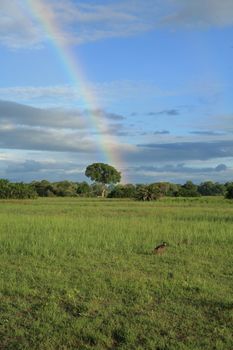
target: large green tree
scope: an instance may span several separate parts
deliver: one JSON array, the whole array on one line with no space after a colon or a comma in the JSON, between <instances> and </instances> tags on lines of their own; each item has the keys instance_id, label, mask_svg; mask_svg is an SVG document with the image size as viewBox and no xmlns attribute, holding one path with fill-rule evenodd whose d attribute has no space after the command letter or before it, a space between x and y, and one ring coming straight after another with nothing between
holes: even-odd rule
<instances>
[{"instance_id":1,"label":"large green tree","mask_svg":"<svg viewBox=\"0 0 233 350\"><path fill-rule=\"evenodd\" d=\"M121 178L121 173L114 168L114 167L104 163L93 163L86 168L85 175L91 179L91 180L96 182L100 184L102 184L103 188L102 193L102 197L104 197L106 192L106 185L115 184L120 182Z\"/></svg>"}]
</instances>

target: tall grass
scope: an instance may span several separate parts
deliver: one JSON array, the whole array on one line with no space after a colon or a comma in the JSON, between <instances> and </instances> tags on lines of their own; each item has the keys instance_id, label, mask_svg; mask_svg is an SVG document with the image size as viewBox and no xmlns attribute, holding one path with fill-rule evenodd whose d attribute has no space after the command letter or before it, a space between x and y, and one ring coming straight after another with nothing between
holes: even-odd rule
<instances>
[{"instance_id":1,"label":"tall grass","mask_svg":"<svg viewBox=\"0 0 233 350\"><path fill-rule=\"evenodd\" d=\"M232 289L233 204L221 198L165 199L158 202L144 203L125 200L63 199L58 198L21 201L0 201L0 230L1 294L3 319L0 324L0 334L3 340L0 345L3 349L177 349L233 349L233 342L231 329L233 304ZM162 241L169 243L166 253L162 256L152 255L152 248Z\"/></svg>"}]
</instances>

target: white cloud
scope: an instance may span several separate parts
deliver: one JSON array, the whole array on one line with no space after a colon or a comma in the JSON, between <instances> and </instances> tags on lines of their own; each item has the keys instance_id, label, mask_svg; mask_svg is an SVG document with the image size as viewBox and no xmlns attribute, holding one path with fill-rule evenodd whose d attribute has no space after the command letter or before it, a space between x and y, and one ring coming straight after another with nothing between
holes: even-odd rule
<instances>
[{"instance_id":1,"label":"white cloud","mask_svg":"<svg viewBox=\"0 0 233 350\"><path fill-rule=\"evenodd\" d=\"M86 82L86 87L89 92L90 96L95 96L96 104L95 108L100 108L114 102L119 101L132 100L136 101L141 100L143 95L147 98L153 98L171 96L173 96L184 92L183 91L173 90L163 90L151 82L125 80L96 83ZM4 87L0 87L0 95L2 100L12 100L26 103L33 102L33 105L54 106L69 106L73 103L76 106L83 107L83 97L77 87L70 85L59 85L55 86L28 86Z\"/></svg>"},{"instance_id":2,"label":"white cloud","mask_svg":"<svg viewBox=\"0 0 233 350\"><path fill-rule=\"evenodd\" d=\"M18 48L30 46L37 47L43 40L43 34L38 26L36 22L30 15L25 5L25 1L15 0L1 0L0 19L0 42L2 45L10 47L15 49Z\"/></svg>"},{"instance_id":3,"label":"white cloud","mask_svg":"<svg viewBox=\"0 0 233 350\"><path fill-rule=\"evenodd\" d=\"M52 32L52 36L57 39L70 43L78 44L108 38L133 35L151 29L151 24L146 19L139 16L137 7L131 6L130 11L126 11L129 7L129 1L123 2L119 2L96 4L84 2L66 1L55 1L33 0L32 7L29 2L19 0L1 0L0 25L0 44L13 48L25 47L38 47L48 40L50 35L44 25L46 21L53 27Z\"/></svg>"},{"instance_id":4,"label":"white cloud","mask_svg":"<svg viewBox=\"0 0 233 350\"><path fill-rule=\"evenodd\" d=\"M188 28L201 28L211 26L219 26L221 27L233 25L233 4L232 0L197 0L193 1L181 0L129 0L121 1L117 0L107 3L103 0L95 3L89 1L59 0L32 0L34 11L27 1L19 0L1 0L0 25L0 43L11 48L28 47L38 47L47 41L51 33L46 32L42 23L46 20L53 26L52 32L53 37L71 44L78 44L110 38L126 37L153 30L162 26L167 26L175 28L180 26Z\"/></svg>"}]
</instances>

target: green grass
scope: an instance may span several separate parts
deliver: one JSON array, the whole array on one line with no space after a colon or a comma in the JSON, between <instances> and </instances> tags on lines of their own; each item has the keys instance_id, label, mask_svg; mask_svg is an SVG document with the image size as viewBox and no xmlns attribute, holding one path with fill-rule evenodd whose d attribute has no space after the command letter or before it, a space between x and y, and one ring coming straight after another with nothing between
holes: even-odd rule
<instances>
[{"instance_id":1,"label":"green grass","mask_svg":"<svg viewBox=\"0 0 233 350\"><path fill-rule=\"evenodd\" d=\"M82 349L92 349L201 350L233 350L232 330L233 324L233 201L229 201L219 198L167 199L152 203L144 203L125 200L77 199L40 199L33 201L0 201L0 314L0 349ZM169 245L164 255L156 256L151 253L153 247L162 241L167 241Z\"/></svg>"}]
</instances>

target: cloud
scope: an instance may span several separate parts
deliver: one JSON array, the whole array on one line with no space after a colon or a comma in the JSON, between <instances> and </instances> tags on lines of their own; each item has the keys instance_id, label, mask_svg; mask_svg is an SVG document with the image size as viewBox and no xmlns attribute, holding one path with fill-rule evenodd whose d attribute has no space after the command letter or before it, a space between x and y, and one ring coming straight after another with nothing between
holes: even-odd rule
<instances>
[{"instance_id":1,"label":"cloud","mask_svg":"<svg viewBox=\"0 0 233 350\"><path fill-rule=\"evenodd\" d=\"M27 47L37 47L41 46L48 41L48 34L44 31L43 26L39 23L38 18L42 17L57 27L53 34L53 39L62 41L68 44L79 44L111 38L127 37L154 30L163 27L169 27L176 28L180 27L201 29L207 27L224 27L233 25L233 4L232 0L197 0L193 1L181 0L166 0L162 1L148 0L126 0L122 1L116 0L107 3L103 0L94 3L90 1L60 0L33 0L36 11L36 15L29 6L25 6L23 2L16 0L1 0L0 29L0 44L13 48Z\"/></svg>"},{"instance_id":2,"label":"cloud","mask_svg":"<svg viewBox=\"0 0 233 350\"><path fill-rule=\"evenodd\" d=\"M203 160L208 160L218 158L224 158L233 156L233 140L222 140L224 141L196 142L181 142L163 143L139 144L137 147L142 150L135 156L135 160L141 158L141 161L146 161L150 160L159 161L170 161Z\"/></svg>"},{"instance_id":3,"label":"cloud","mask_svg":"<svg viewBox=\"0 0 233 350\"><path fill-rule=\"evenodd\" d=\"M47 130L39 128L21 127L21 128L13 126L7 126L0 129L0 148L3 149L28 150L52 151L61 152L67 152L94 153L97 145L79 132L69 132L62 130Z\"/></svg>"},{"instance_id":4,"label":"cloud","mask_svg":"<svg viewBox=\"0 0 233 350\"><path fill-rule=\"evenodd\" d=\"M8 1L2 0L1 4L0 27L0 42L4 45L12 48L27 47L37 47L48 41L48 36L47 32L43 31L43 27L38 20L40 17L53 24L54 29L53 36L55 40L63 41L67 44L78 44L110 38L131 36L152 29L152 22L147 20L147 11L140 1L114 1L108 4L106 2L96 3L85 1L76 2L71 0L47 0L33 0L35 3L33 7L25 6L16 0ZM140 13L140 9L144 9L144 14Z\"/></svg>"},{"instance_id":5,"label":"cloud","mask_svg":"<svg viewBox=\"0 0 233 350\"><path fill-rule=\"evenodd\" d=\"M109 113L106 115L108 119L110 119L114 121L121 121L126 119L127 118L123 116L115 113Z\"/></svg>"},{"instance_id":6,"label":"cloud","mask_svg":"<svg viewBox=\"0 0 233 350\"><path fill-rule=\"evenodd\" d=\"M217 130L220 130L225 132L232 133L233 131L233 114L229 114L227 115L217 115L214 117L212 119L211 127Z\"/></svg>"},{"instance_id":7,"label":"cloud","mask_svg":"<svg viewBox=\"0 0 233 350\"><path fill-rule=\"evenodd\" d=\"M129 100L136 101L147 98L163 97L176 95L178 91L168 91L161 89L153 83L144 81L124 80L118 80L114 81L97 83L86 82L85 86L91 96L96 96L95 108L99 107L100 109L104 105L114 102ZM43 105L55 106L62 105L62 106L66 105L70 106L72 103L81 108L83 104L83 97L76 85L56 85L54 86L36 86L0 87L0 95L2 99L6 100L10 99L15 101L27 103L33 101L33 104L40 104L42 100Z\"/></svg>"},{"instance_id":8,"label":"cloud","mask_svg":"<svg viewBox=\"0 0 233 350\"><path fill-rule=\"evenodd\" d=\"M86 166L92 162L90 155L85 154L83 158L80 158L80 154L67 152L66 154L60 153L38 152L27 152L26 154L22 151L12 158L12 154L8 149L1 162L0 177L9 179L15 181L27 181L47 179L51 181L60 181L65 179L73 181L82 181L87 180L84 175ZM160 181L169 181L177 183L183 183L189 179L197 183L209 180L222 182L226 182L232 179L233 173L232 162L226 160L226 164L215 163L219 165L213 165L213 162L193 162L183 163L161 161L158 165L155 160L151 159L149 163L136 165L128 163L124 167L123 163L120 168L118 163L114 165L122 172L129 182L140 183ZM125 153L131 154L136 151L131 146L123 147ZM114 151L119 152L120 148L115 146ZM92 161L101 160L95 156Z\"/></svg>"},{"instance_id":9,"label":"cloud","mask_svg":"<svg viewBox=\"0 0 233 350\"><path fill-rule=\"evenodd\" d=\"M198 135L209 136L221 136L225 134L221 132L209 131L191 131L190 134Z\"/></svg>"},{"instance_id":10,"label":"cloud","mask_svg":"<svg viewBox=\"0 0 233 350\"><path fill-rule=\"evenodd\" d=\"M104 123L105 119L112 121L121 121L125 119L125 117L121 115L113 113L109 113L103 110L98 109L96 110L86 110L59 108L38 108L30 106L9 101L0 101L0 123L7 125L23 125L45 127L60 128L81 129L88 128L88 121L90 125L90 116L91 118L95 117L100 124Z\"/></svg>"},{"instance_id":11,"label":"cloud","mask_svg":"<svg viewBox=\"0 0 233 350\"><path fill-rule=\"evenodd\" d=\"M8 162L6 170L6 173L24 173L33 172L33 173L46 169L56 169L57 171L58 166L54 163L50 163L44 162L44 163L33 160L26 160L23 162Z\"/></svg>"},{"instance_id":12,"label":"cloud","mask_svg":"<svg viewBox=\"0 0 233 350\"><path fill-rule=\"evenodd\" d=\"M0 149L28 150L62 152L76 152L82 154L95 154L99 152L102 147L105 147L109 149L115 145L118 147L118 142L113 138L116 136L128 136L128 132L123 124L118 122L125 119L122 115L114 113L109 113L103 110L90 110L47 108L41 108L33 107L9 101L0 101ZM103 138L101 142L103 145L100 146L100 141L96 141L96 134ZM104 141L108 141L108 145L104 145Z\"/></svg>"},{"instance_id":13,"label":"cloud","mask_svg":"<svg viewBox=\"0 0 233 350\"><path fill-rule=\"evenodd\" d=\"M34 47L38 47L43 40L43 34L40 29L35 20L29 15L27 10L25 6L23 6L23 2L16 0L6 1L8 0L1 0L0 23L0 42L3 46L7 46L14 49L24 47L30 46Z\"/></svg>"},{"instance_id":14,"label":"cloud","mask_svg":"<svg viewBox=\"0 0 233 350\"><path fill-rule=\"evenodd\" d=\"M134 167L135 171L142 171L152 173L152 172L157 173L178 173L183 175L184 174L200 174L204 173L206 174L222 172L227 171L228 167L224 164L220 164L214 167L193 167L187 166L183 163L181 164L175 164L177 165L170 164L159 167L153 166L146 166Z\"/></svg>"},{"instance_id":15,"label":"cloud","mask_svg":"<svg viewBox=\"0 0 233 350\"><path fill-rule=\"evenodd\" d=\"M91 114L97 116L101 118L103 118L103 116L108 119L112 121L121 121L126 119L125 117L119 114L113 113L109 113L101 109L96 109L98 110L87 110L83 112L84 115L88 115Z\"/></svg>"},{"instance_id":16,"label":"cloud","mask_svg":"<svg viewBox=\"0 0 233 350\"><path fill-rule=\"evenodd\" d=\"M71 174L83 172L86 166L85 164L81 164L77 162L71 161L36 161L31 159L27 159L24 161L16 162L10 161L6 162L6 174L20 173L24 174L27 173L31 173L35 174L39 172L43 174L45 172L49 173L60 172L64 174ZM181 164L167 164L159 167L155 166L145 166L131 167L129 171L134 171L138 173L142 172L155 173L170 173L189 174L216 173L228 171L228 167L224 164L220 164L214 167L195 167L187 166L183 163Z\"/></svg>"},{"instance_id":17,"label":"cloud","mask_svg":"<svg viewBox=\"0 0 233 350\"><path fill-rule=\"evenodd\" d=\"M99 131L93 131L92 134L97 135L102 135L119 136L132 136L132 133L127 130L124 124L117 123L115 124L109 124L108 128L104 131L105 130Z\"/></svg>"},{"instance_id":18,"label":"cloud","mask_svg":"<svg viewBox=\"0 0 233 350\"><path fill-rule=\"evenodd\" d=\"M164 135L169 134L171 133L167 130L163 130L159 131L156 131L152 134L157 135Z\"/></svg>"},{"instance_id":19,"label":"cloud","mask_svg":"<svg viewBox=\"0 0 233 350\"><path fill-rule=\"evenodd\" d=\"M17 162L7 161L6 173L12 174L10 173L34 173L41 172L39 173L50 172L63 172L63 175L64 174L71 171L79 171L77 170L82 171L85 166L86 165L76 163L69 161L38 161L30 159L26 159L25 161Z\"/></svg>"},{"instance_id":20,"label":"cloud","mask_svg":"<svg viewBox=\"0 0 233 350\"><path fill-rule=\"evenodd\" d=\"M85 171L86 165L79 162L76 162L65 159L58 161L44 160L46 161L40 161L29 159L22 161L4 161L4 171L1 168L0 175L9 179L13 181L22 181L22 179L27 182L35 180L40 180L44 179L52 181L61 181L66 179L73 181L82 181L87 180L84 175Z\"/></svg>"},{"instance_id":21,"label":"cloud","mask_svg":"<svg viewBox=\"0 0 233 350\"><path fill-rule=\"evenodd\" d=\"M174 116L180 115L180 114L179 110L175 109L166 109L168 110L164 110L157 112L148 112L147 115L150 116L157 116L161 115Z\"/></svg>"},{"instance_id":22,"label":"cloud","mask_svg":"<svg viewBox=\"0 0 233 350\"><path fill-rule=\"evenodd\" d=\"M91 162L89 157L82 160L73 153L64 154L60 153L56 154L28 152L26 156L22 151L18 157L12 158L7 150L6 156L1 160L0 177L7 178L13 181L28 181L47 179L51 181L60 181L66 179L72 181L82 181L87 180L84 174L86 166ZM161 162L160 165L150 165L157 163L151 161L150 163L137 166L128 164L121 169L126 177L128 182L140 183L160 181L169 181L177 183L183 183L189 179L197 183L209 180L222 182L231 181L233 174L233 169L229 161L229 165L220 164L213 166L212 163L200 162L194 166L193 163L166 163ZM125 152L130 152L130 149L126 147Z\"/></svg>"},{"instance_id":23,"label":"cloud","mask_svg":"<svg viewBox=\"0 0 233 350\"><path fill-rule=\"evenodd\" d=\"M0 101L0 122L10 124L8 123L13 123L17 125L42 126L41 127L76 128L85 128L85 121L81 112L76 110L55 109L43 109L29 106L9 101Z\"/></svg>"},{"instance_id":24,"label":"cloud","mask_svg":"<svg viewBox=\"0 0 233 350\"><path fill-rule=\"evenodd\" d=\"M98 147L96 144L95 135L101 135L102 141L111 139L112 145L108 144L106 147L115 147L117 153L122 145L113 137L125 137L134 136L134 130L121 123L124 119L123 115L108 112L99 109L90 111L86 110L58 108L43 108L33 107L8 101L0 101L0 148L5 149L38 150L43 151L74 152L94 154ZM194 142L174 142L174 136L169 143L148 143L136 145L128 145L131 147L122 150L122 156L125 161L130 163L135 162L167 161L174 160L178 161L211 159L218 158L231 157L233 153L233 141L229 140L210 141L206 142L201 140ZM165 129L154 131L154 135L168 135L169 131ZM93 125L88 115L93 115L96 121L100 125ZM212 132L207 134L214 137L216 132ZM202 131L198 132L201 136L205 136Z\"/></svg>"},{"instance_id":25,"label":"cloud","mask_svg":"<svg viewBox=\"0 0 233 350\"><path fill-rule=\"evenodd\" d=\"M176 183L182 184L189 180L193 181L195 183L199 183L210 180L216 182L224 183L231 180L233 175L233 170L232 166L228 166L224 164L220 164L215 166L212 165L206 166L206 162L205 160L204 165L201 163L194 167L192 164L188 165L184 163L161 164L160 166L151 166L146 165L134 166L127 168L128 177L132 177L136 183L146 183L166 181Z\"/></svg>"},{"instance_id":26,"label":"cloud","mask_svg":"<svg viewBox=\"0 0 233 350\"><path fill-rule=\"evenodd\" d=\"M14 100L24 101L27 100L38 100L43 99L43 101L48 102L52 99L57 99L57 105L62 98L62 103L64 103L64 100L70 101L75 99L78 103L81 97L77 90L74 86L68 85L57 85L53 86L27 86L5 87L1 87L0 92L1 96L5 98L5 99L10 98Z\"/></svg>"},{"instance_id":27,"label":"cloud","mask_svg":"<svg viewBox=\"0 0 233 350\"><path fill-rule=\"evenodd\" d=\"M233 25L233 4L232 0L197 0L193 1L181 0L175 0L171 2L173 9L170 8L170 13L165 16L161 21L161 24L165 26L173 26L171 27L177 26L189 28L198 28L218 26L220 27L231 26Z\"/></svg>"}]
</instances>

